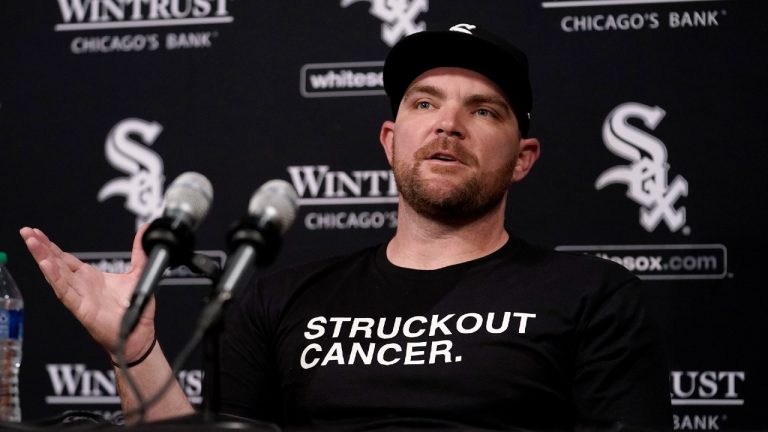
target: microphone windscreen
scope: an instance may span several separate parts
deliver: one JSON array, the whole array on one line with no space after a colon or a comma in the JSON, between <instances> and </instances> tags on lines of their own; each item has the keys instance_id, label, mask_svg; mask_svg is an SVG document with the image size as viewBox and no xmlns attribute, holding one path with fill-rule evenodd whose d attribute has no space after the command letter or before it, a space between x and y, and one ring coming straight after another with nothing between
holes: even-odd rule
<instances>
[{"instance_id":1,"label":"microphone windscreen","mask_svg":"<svg viewBox=\"0 0 768 432\"><path fill-rule=\"evenodd\" d=\"M277 227L282 235L284 234L294 221L299 206L298 201L299 197L292 185L284 180L276 179L267 182L260 187L254 194L249 202L248 213L253 216L259 218L262 223L271 223Z\"/></svg>"},{"instance_id":2,"label":"microphone windscreen","mask_svg":"<svg viewBox=\"0 0 768 432\"><path fill-rule=\"evenodd\" d=\"M213 198L213 188L210 182L204 175L192 171L183 173L176 178L167 189L165 196L165 214L185 215L193 229L196 229L199 224L206 216L210 208Z\"/></svg>"}]
</instances>

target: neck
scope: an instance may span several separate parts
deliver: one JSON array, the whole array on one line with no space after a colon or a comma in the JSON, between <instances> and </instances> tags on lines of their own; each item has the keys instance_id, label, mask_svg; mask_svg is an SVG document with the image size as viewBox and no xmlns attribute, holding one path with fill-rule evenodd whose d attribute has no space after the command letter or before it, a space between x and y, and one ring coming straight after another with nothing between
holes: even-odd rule
<instances>
[{"instance_id":1,"label":"neck","mask_svg":"<svg viewBox=\"0 0 768 432\"><path fill-rule=\"evenodd\" d=\"M424 270L436 269L472 260L486 256L502 247L510 237L504 228L504 216L505 200L485 215L462 223L438 221L422 216L401 200L398 209L398 227L395 235L387 247L387 258L394 264L401 267Z\"/></svg>"}]
</instances>

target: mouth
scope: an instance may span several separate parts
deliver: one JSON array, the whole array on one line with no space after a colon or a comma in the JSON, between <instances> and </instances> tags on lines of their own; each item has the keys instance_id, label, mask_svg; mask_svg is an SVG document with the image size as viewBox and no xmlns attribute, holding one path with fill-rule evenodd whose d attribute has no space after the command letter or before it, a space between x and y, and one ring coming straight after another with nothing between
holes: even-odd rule
<instances>
[{"instance_id":1,"label":"mouth","mask_svg":"<svg viewBox=\"0 0 768 432\"><path fill-rule=\"evenodd\" d=\"M452 163L464 163L459 159L450 153L444 152L437 152L432 154L426 158L427 160L443 162Z\"/></svg>"}]
</instances>

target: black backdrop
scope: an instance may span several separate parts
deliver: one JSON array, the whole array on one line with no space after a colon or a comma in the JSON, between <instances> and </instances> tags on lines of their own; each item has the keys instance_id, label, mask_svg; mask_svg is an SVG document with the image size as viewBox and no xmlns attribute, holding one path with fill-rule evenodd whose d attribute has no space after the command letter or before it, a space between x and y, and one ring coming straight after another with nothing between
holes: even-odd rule
<instances>
[{"instance_id":1,"label":"black backdrop","mask_svg":"<svg viewBox=\"0 0 768 432\"><path fill-rule=\"evenodd\" d=\"M655 319L663 329L671 368L670 385L676 429L755 429L768 427L766 383L764 258L766 203L766 91L766 3L757 1L655 1L351 0L329 1L206 0L136 1L108 0L0 1L0 166L3 196L0 214L0 248L9 253L9 266L23 292L27 308L21 386L24 419L31 420L82 407L113 415L119 409L107 359L51 293L16 232L23 225L39 226L66 249L105 269L123 269L137 221L153 213L166 185L183 171L198 170L212 181L215 191L213 210L198 232L198 248L222 260L227 227L244 213L251 193L268 178L289 180L300 190L303 206L274 268L384 241L392 234L395 212L388 168L377 138L381 121L391 117L381 87L381 65L391 43L418 28L443 29L460 22L482 25L510 38L529 53L534 91L532 134L543 142L543 156L531 176L511 190L509 230L537 244L592 253L621 261L645 280ZM171 357L180 350L208 286L195 276L177 272L159 290L159 333ZM196 355L183 370L181 380L191 398L200 398L200 360Z\"/></svg>"}]
</instances>

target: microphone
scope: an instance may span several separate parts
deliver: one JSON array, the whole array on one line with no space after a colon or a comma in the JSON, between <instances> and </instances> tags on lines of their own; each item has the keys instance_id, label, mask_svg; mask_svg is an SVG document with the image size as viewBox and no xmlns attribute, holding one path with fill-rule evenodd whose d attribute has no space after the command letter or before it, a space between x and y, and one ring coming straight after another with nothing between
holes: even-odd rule
<instances>
[{"instance_id":1,"label":"microphone","mask_svg":"<svg viewBox=\"0 0 768 432\"><path fill-rule=\"evenodd\" d=\"M162 216L151 223L142 238L142 245L145 252L149 251L147 263L132 295L129 306L123 317L120 332L120 338L125 340L135 327L142 312L154 288L158 283L167 267L188 263L191 259L194 247L193 233L208 213L213 197L213 189L209 180L204 176L195 172L185 172L178 176L171 184L167 190L164 198L165 206Z\"/></svg>"},{"instance_id":2,"label":"microphone","mask_svg":"<svg viewBox=\"0 0 768 432\"><path fill-rule=\"evenodd\" d=\"M254 264L263 266L271 263L276 256L282 243L281 238L294 221L298 207L298 194L290 183L283 180L274 179L265 183L253 194L248 207L248 214L230 232L228 236L228 242L230 249L235 251L228 260L217 287L218 294L225 300L231 297L234 291Z\"/></svg>"},{"instance_id":3,"label":"microphone","mask_svg":"<svg viewBox=\"0 0 768 432\"><path fill-rule=\"evenodd\" d=\"M234 294L236 288L246 279L255 265L267 265L275 258L281 245L281 237L294 221L298 205L298 195L295 190L288 182L281 180L270 180L264 184L253 194L248 206L248 213L228 232L227 239L229 250L233 251L227 261L214 293L199 315L193 338L196 342L206 337L204 365L206 380L204 387L203 412L206 418L212 413L218 412L220 395L219 382L217 378L219 374L219 346L218 341L223 327L220 320L224 306Z\"/></svg>"},{"instance_id":4,"label":"microphone","mask_svg":"<svg viewBox=\"0 0 768 432\"><path fill-rule=\"evenodd\" d=\"M273 261L282 243L281 237L294 221L298 207L298 195L293 186L283 180L270 180L259 188L252 196L248 208L248 214L228 232L228 241L229 249L234 251L228 259L216 288L216 294L203 310L198 320L197 328L201 332L206 331L219 317L224 303L230 299L238 287L250 274L250 270L257 265L266 266Z\"/></svg>"}]
</instances>

